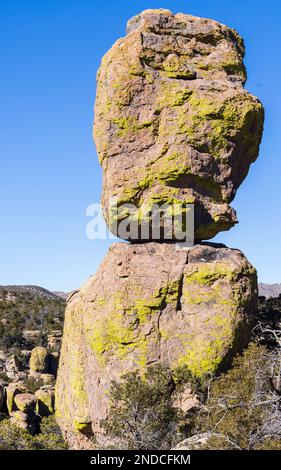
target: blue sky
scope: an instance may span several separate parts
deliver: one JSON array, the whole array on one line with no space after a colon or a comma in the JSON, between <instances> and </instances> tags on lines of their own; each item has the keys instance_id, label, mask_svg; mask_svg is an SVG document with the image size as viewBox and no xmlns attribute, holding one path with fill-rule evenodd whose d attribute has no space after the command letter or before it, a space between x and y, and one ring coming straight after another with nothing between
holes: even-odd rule
<instances>
[{"instance_id":1,"label":"blue sky","mask_svg":"<svg viewBox=\"0 0 281 470\"><path fill-rule=\"evenodd\" d=\"M1 107L0 120L1 163L0 184L0 284L37 284L53 290L70 290L78 287L97 269L111 242L88 240L86 236L86 209L89 204L99 200L101 189L101 173L91 135L96 72L102 56L116 39L124 35L126 20L146 8L167 8L175 12L182 12L215 19L237 29L245 40L247 49L246 62L248 77L246 88L261 99L266 109L266 123L259 159L251 168L249 176L239 190L233 205L237 211L240 224L227 233L220 234L215 240L243 250L251 262L258 268L260 282L281 282L281 258L280 241L281 225L280 210L281 196L280 123L281 31L280 27L281 5L280 0L232 0L141 1L47 0L0 0L0 55L1 59L0 92Z\"/></svg>"}]
</instances>

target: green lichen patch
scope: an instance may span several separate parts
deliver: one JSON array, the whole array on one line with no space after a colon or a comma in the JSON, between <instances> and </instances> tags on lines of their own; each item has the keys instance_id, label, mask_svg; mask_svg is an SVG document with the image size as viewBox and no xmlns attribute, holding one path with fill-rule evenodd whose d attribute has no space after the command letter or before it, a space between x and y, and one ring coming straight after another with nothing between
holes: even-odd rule
<instances>
[{"instance_id":1,"label":"green lichen patch","mask_svg":"<svg viewBox=\"0 0 281 470\"><path fill-rule=\"evenodd\" d=\"M157 340L157 324L155 327L152 317L156 318L166 305L177 301L181 279L176 281L171 282L157 290L154 295L147 298L136 298L133 300L128 300L126 292L120 292L115 294L113 302L109 311L103 315L99 314L99 318L92 325L88 327L88 335L91 347L96 357L102 364L106 364L108 355L115 354L121 361L134 353L136 364L141 368L145 368L147 361L147 353L149 349L149 342ZM130 286L131 299L134 292L137 296L138 286ZM146 325L150 325L149 330L146 329ZM147 333L151 332L151 336Z\"/></svg>"}]
</instances>

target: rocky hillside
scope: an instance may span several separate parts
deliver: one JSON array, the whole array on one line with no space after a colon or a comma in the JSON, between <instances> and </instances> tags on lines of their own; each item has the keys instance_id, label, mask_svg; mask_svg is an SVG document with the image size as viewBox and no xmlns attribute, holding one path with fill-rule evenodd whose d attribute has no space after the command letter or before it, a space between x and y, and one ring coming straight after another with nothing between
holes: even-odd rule
<instances>
[{"instance_id":1,"label":"rocky hillside","mask_svg":"<svg viewBox=\"0 0 281 470\"><path fill-rule=\"evenodd\" d=\"M51 292L48 290L38 286L28 285L9 285L5 286L0 286L0 301L18 300L21 298L25 299L26 297L36 299L40 298L47 299L56 299L61 296L56 293Z\"/></svg>"},{"instance_id":2,"label":"rocky hillside","mask_svg":"<svg viewBox=\"0 0 281 470\"><path fill-rule=\"evenodd\" d=\"M11 348L29 349L33 347L41 345L48 346L48 337L55 331L61 334L64 316L65 300L49 291L40 287L34 286L0 286L0 349L5 351Z\"/></svg>"},{"instance_id":3,"label":"rocky hillside","mask_svg":"<svg viewBox=\"0 0 281 470\"><path fill-rule=\"evenodd\" d=\"M259 294L260 296L264 296L267 298L273 297L278 297L281 293L281 283L268 284L266 283L259 283Z\"/></svg>"},{"instance_id":4,"label":"rocky hillside","mask_svg":"<svg viewBox=\"0 0 281 470\"><path fill-rule=\"evenodd\" d=\"M33 435L38 434L42 419L52 415L54 411L54 389L60 349L64 316L65 300L46 289L36 286L0 286L0 419L1 423L0 436L0 446L13 448L11 434L14 425ZM42 444L35 442L35 447ZM24 447L29 444L26 440Z\"/></svg>"},{"instance_id":5,"label":"rocky hillside","mask_svg":"<svg viewBox=\"0 0 281 470\"><path fill-rule=\"evenodd\" d=\"M61 291L54 291L53 294L55 294L57 296L66 300L69 294L69 293Z\"/></svg>"}]
</instances>

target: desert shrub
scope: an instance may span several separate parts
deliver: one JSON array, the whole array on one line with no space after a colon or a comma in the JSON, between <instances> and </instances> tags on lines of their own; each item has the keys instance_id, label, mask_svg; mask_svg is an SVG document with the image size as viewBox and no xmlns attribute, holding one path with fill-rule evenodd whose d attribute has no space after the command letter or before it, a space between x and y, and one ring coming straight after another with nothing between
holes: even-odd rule
<instances>
[{"instance_id":1,"label":"desert shrub","mask_svg":"<svg viewBox=\"0 0 281 470\"><path fill-rule=\"evenodd\" d=\"M252 335L255 342L265 345L267 349L279 349L280 345L277 340L277 338L272 332L281 331L281 296L278 297L266 299L265 297L259 297L259 303L258 308L255 317L255 325L252 332Z\"/></svg>"},{"instance_id":2,"label":"desert shrub","mask_svg":"<svg viewBox=\"0 0 281 470\"><path fill-rule=\"evenodd\" d=\"M19 295L12 300L0 300L0 349L8 350L13 347L17 347L22 349L37 346L46 346L46 340L47 334L53 330L62 330L64 317L65 303L64 299L57 298L36 298L30 294L27 293ZM36 344L29 345L23 336L23 330L40 330L41 334L38 338Z\"/></svg>"},{"instance_id":3,"label":"desert shrub","mask_svg":"<svg viewBox=\"0 0 281 470\"><path fill-rule=\"evenodd\" d=\"M7 376L6 372L0 371L0 382L2 381L6 384L10 383L11 381L12 383L12 379L11 379Z\"/></svg>"},{"instance_id":4,"label":"desert shrub","mask_svg":"<svg viewBox=\"0 0 281 470\"><path fill-rule=\"evenodd\" d=\"M29 434L29 433L22 429L16 426L11 423L10 419L5 419L0 422L0 450L32 450L37 448L33 446L33 438Z\"/></svg>"},{"instance_id":5,"label":"desert shrub","mask_svg":"<svg viewBox=\"0 0 281 470\"><path fill-rule=\"evenodd\" d=\"M24 384L25 384L29 392L29 393L33 393L33 394L38 390L44 385L44 381L40 378L35 378L31 376L28 377L28 378L24 380Z\"/></svg>"},{"instance_id":6,"label":"desert shrub","mask_svg":"<svg viewBox=\"0 0 281 470\"><path fill-rule=\"evenodd\" d=\"M32 436L26 431L11 423L11 419L5 419L0 422L0 450L62 450L67 449L67 445L63 439L60 430L55 421L54 415L47 418L43 418L40 427L41 433L34 436Z\"/></svg>"},{"instance_id":7,"label":"desert shrub","mask_svg":"<svg viewBox=\"0 0 281 470\"><path fill-rule=\"evenodd\" d=\"M40 434L37 435L36 438L38 449L60 450L64 450L67 449L67 445L62 436L60 429L55 420L54 414L50 416L43 418L40 425Z\"/></svg>"},{"instance_id":8,"label":"desert shrub","mask_svg":"<svg viewBox=\"0 0 281 470\"><path fill-rule=\"evenodd\" d=\"M204 447L206 449L267 449L274 445L281 447L281 420L280 397L273 389L271 384L272 370L272 357L265 348L253 343L249 347L242 356L236 357L232 368L211 383L206 401L194 419L193 424L192 435L204 433L210 433L210 437Z\"/></svg>"},{"instance_id":9,"label":"desert shrub","mask_svg":"<svg viewBox=\"0 0 281 470\"><path fill-rule=\"evenodd\" d=\"M173 406L171 397L175 387L169 370L164 367L159 365L155 365L150 367L142 377L138 371L131 372L124 375L119 383L113 382L110 390L111 406L108 419L103 422L103 426L105 430L112 438L117 448L138 449L138 450L169 449L173 442L179 420L179 413Z\"/></svg>"}]
</instances>

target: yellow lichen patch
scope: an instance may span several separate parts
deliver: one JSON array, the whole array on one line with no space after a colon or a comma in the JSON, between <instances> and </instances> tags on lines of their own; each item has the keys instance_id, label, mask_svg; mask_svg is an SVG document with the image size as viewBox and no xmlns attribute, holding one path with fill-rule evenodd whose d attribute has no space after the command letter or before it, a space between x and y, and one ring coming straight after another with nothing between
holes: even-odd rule
<instances>
[{"instance_id":1,"label":"yellow lichen patch","mask_svg":"<svg viewBox=\"0 0 281 470\"><path fill-rule=\"evenodd\" d=\"M95 353L96 357L102 364L106 364L107 360L107 354L113 354L121 360L125 359L134 352L135 361L142 369L147 361L147 352L149 348L149 342L154 341L158 334L151 318L158 315L167 303L172 303L177 301L180 283L180 279L170 283L156 290L154 295L147 298L133 298L137 294L139 290L138 286L128 286L129 298L127 292L117 292L105 308L105 314L100 316L95 320L88 325L86 325L86 329L92 351ZM98 309L100 308L95 301L92 309Z\"/></svg>"},{"instance_id":2,"label":"yellow lichen patch","mask_svg":"<svg viewBox=\"0 0 281 470\"><path fill-rule=\"evenodd\" d=\"M207 262L199 263L194 267L187 267L184 276L182 292L182 307L184 311L193 313L188 331L176 332L183 348L173 365L173 368L186 366L194 376L201 378L207 374L215 372L228 352L233 348L235 339L235 332L238 328L241 321L240 310L248 299L246 292L252 292L251 284L256 276L255 271L249 264L235 267L224 262ZM243 275L246 283L242 297L240 280Z\"/></svg>"},{"instance_id":3,"label":"yellow lichen patch","mask_svg":"<svg viewBox=\"0 0 281 470\"><path fill-rule=\"evenodd\" d=\"M235 311L225 309L220 311L218 309L216 314L204 321L200 318L194 319L191 324L189 334L184 333L177 335L182 344L184 350L173 364L173 368L186 366L195 377L201 378L208 374L216 372L217 368L221 363L226 354L233 347L235 324ZM202 333L202 328L206 328L207 334ZM212 309L216 309L213 304Z\"/></svg>"},{"instance_id":4,"label":"yellow lichen patch","mask_svg":"<svg viewBox=\"0 0 281 470\"><path fill-rule=\"evenodd\" d=\"M229 281L232 279L235 274L232 270L227 267L225 263L220 263L216 262L214 263L201 263L202 265L199 264L197 269L195 271L187 272L185 274L185 283L188 284L192 283L196 283L200 285L211 285L217 280L225 279Z\"/></svg>"},{"instance_id":5,"label":"yellow lichen patch","mask_svg":"<svg viewBox=\"0 0 281 470\"><path fill-rule=\"evenodd\" d=\"M82 330L83 324L83 308L78 298L67 306L65 317L64 332L64 338L62 346L61 354L67 357L67 362L60 364L59 374L68 376L68 393L64 396L63 384L58 380L56 384L56 394L55 398L56 410L56 415L58 419L69 420L69 423L75 432L78 429L74 426L73 415L77 422L86 422L89 416L88 403L88 398L86 388L84 358Z\"/></svg>"}]
</instances>

